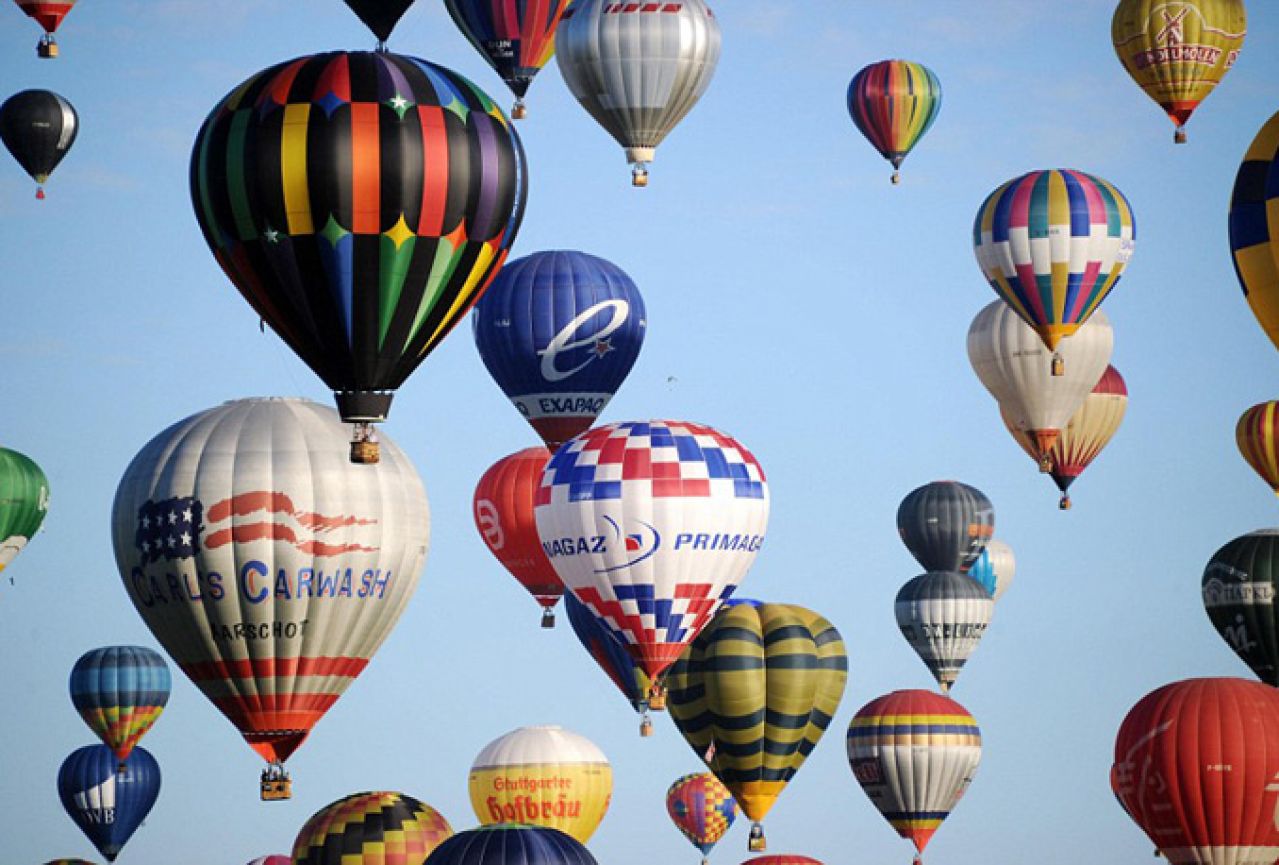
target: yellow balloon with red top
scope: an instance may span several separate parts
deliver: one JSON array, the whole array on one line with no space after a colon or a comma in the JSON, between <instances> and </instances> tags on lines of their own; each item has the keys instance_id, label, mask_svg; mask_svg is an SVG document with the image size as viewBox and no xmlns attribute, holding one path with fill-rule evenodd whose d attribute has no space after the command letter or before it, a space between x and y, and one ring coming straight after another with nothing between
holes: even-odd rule
<instances>
[{"instance_id":1,"label":"yellow balloon with red top","mask_svg":"<svg viewBox=\"0 0 1279 865\"><path fill-rule=\"evenodd\" d=\"M472 806L482 825L505 823L531 824L557 829L585 844L596 831L609 807L612 789L612 772L610 764L600 749L585 737L557 726L534 726L517 729L489 743L476 758L470 772L468 788Z\"/></svg>"}]
</instances>

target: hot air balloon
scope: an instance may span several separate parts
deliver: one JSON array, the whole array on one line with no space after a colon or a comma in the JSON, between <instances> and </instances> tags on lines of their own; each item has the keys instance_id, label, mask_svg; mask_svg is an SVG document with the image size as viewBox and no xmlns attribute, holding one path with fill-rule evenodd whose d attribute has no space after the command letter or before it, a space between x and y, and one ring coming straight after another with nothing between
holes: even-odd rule
<instances>
[{"instance_id":1,"label":"hot air balloon","mask_svg":"<svg viewBox=\"0 0 1279 865\"><path fill-rule=\"evenodd\" d=\"M135 745L156 721L167 703L171 686L170 672L162 657L144 646L111 646L91 650L80 657L72 669L69 687L73 704L91 730L115 753L122 766Z\"/></svg>"},{"instance_id":2,"label":"hot air balloon","mask_svg":"<svg viewBox=\"0 0 1279 865\"><path fill-rule=\"evenodd\" d=\"M541 547L534 516L534 493L540 484L543 470L551 454L544 448L529 448L506 457L491 466L480 479L473 496L473 512L475 523L487 547L502 564L542 606L542 627L552 627L555 622L553 608L563 594L564 587Z\"/></svg>"},{"instance_id":3,"label":"hot air balloon","mask_svg":"<svg viewBox=\"0 0 1279 865\"><path fill-rule=\"evenodd\" d=\"M1054 353L1045 349L1037 334L1002 301L996 300L981 310L970 325L967 340L969 360L978 377L997 402L1006 421L1017 432L1023 432L1032 443L1041 471L1046 473L1052 470L1051 452L1062 431L1105 373L1113 348L1113 331L1104 312L1099 311L1072 336L1061 343ZM1058 358L1065 362L1060 375L1051 375L1050 370Z\"/></svg>"},{"instance_id":4,"label":"hot air balloon","mask_svg":"<svg viewBox=\"0 0 1279 865\"><path fill-rule=\"evenodd\" d=\"M899 506L897 520L899 534L910 552L927 571L965 571L974 563L993 534L995 517L992 503L979 489L957 481L935 481L915 489L905 497Z\"/></svg>"},{"instance_id":5,"label":"hot air balloon","mask_svg":"<svg viewBox=\"0 0 1279 865\"><path fill-rule=\"evenodd\" d=\"M703 772L682 776L671 785L666 796L667 812L678 829L703 855L702 865L707 865L710 852L731 826L737 816L737 805L729 790L711 773Z\"/></svg>"},{"instance_id":6,"label":"hot air balloon","mask_svg":"<svg viewBox=\"0 0 1279 865\"><path fill-rule=\"evenodd\" d=\"M1118 430L1126 411L1128 392L1123 378L1113 366L1107 366L1106 371L1072 416L1046 454L1050 475L1062 494L1058 506L1065 511L1072 505L1068 490L1072 483L1092 462ZM1001 405L1001 417L1016 441L1036 461L1040 460L1038 440L1026 430L1018 429L1014 418ZM1097 320L1095 316L1079 333L1084 333Z\"/></svg>"},{"instance_id":7,"label":"hot air balloon","mask_svg":"<svg viewBox=\"0 0 1279 865\"><path fill-rule=\"evenodd\" d=\"M741 865L824 865L821 861L807 856L787 854L769 855L751 858Z\"/></svg>"},{"instance_id":8,"label":"hot air balloon","mask_svg":"<svg viewBox=\"0 0 1279 865\"><path fill-rule=\"evenodd\" d=\"M539 252L506 264L473 312L474 338L483 362L501 389L552 450L590 427L628 375L640 352L647 326L643 301L635 284L620 268L601 258L573 251Z\"/></svg>"},{"instance_id":9,"label":"hot air balloon","mask_svg":"<svg viewBox=\"0 0 1279 865\"><path fill-rule=\"evenodd\" d=\"M665 708L665 690L660 677L656 686L626 648L606 625L597 620L593 613L570 592L565 594L565 612L572 629L582 645L628 700L634 709L642 715L641 736L651 736L652 725L648 714L649 710L660 711Z\"/></svg>"},{"instance_id":10,"label":"hot air balloon","mask_svg":"<svg viewBox=\"0 0 1279 865\"><path fill-rule=\"evenodd\" d=\"M66 758L59 770L57 781L58 794L66 812L108 862L113 862L152 808L161 787L160 769L154 758L141 747L135 747L121 768L113 750L103 745L81 747Z\"/></svg>"},{"instance_id":11,"label":"hot air balloon","mask_svg":"<svg viewBox=\"0 0 1279 865\"><path fill-rule=\"evenodd\" d=\"M950 698L922 690L900 690L878 698L863 706L850 722L847 735L847 754L853 774L874 805L902 837L911 841L921 855L934 834L968 788L981 758L981 735L975 720L962 706Z\"/></svg>"},{"instance_id":12,"label":"hot air balloon","mask_svg":"<svg viewBox=\"0 0 1279 865\"><path fill-rule=\"evenodd\" d=\"M1230 647L1262 681L1270 685L1279 686L1279 622L1274 602L1279 574L1279 529L1264 529L1234 539L1219 549L1208 562L1201 583L1204 608L1214 627Z\"/></svg>"},{"instance_id":13,"label":"hot air balloon","mask_svg":"<svg viewBox=\"0 0 1279 865\"><path fill-rule=\"evenodd\" d=\"M940 81L932 71L921 64L903 60L885 60L865 66L853 78L848 88L846 101L850 116L858 129L878 152L893 165L892 183L900 183L899 169L904 159L930 128L940 111L942 96Z\"/></svg>"},{"instance_id":14,"label":"hot air balloon","mask_svg":"<svg viewBox=\"0 0 1279 865\"><path fill-rule=\"evenodd\" d=\"M49 504L49 489L47 479L38 465L28 457L16 451L0 447L0 571L4 570L25 547L43 523Z\"/></svg>"},{"instance_id":15,"label":"hot air balloon","mask_svg":"<svg viewBox=\"0 0 1279 865\"><path fill-rule=\"evenodd\" d=\"M694 106L710 84L721 51L719 24L704 0L683 0L679 3L618 3L607 0L580 0L565 11L557 33L558 66L569 89L588 112L625 149L634 187L648 186L648 165L655 158L655 149Z\"/></svg>"},{"instance_id":16,"label":"hot air balloon","mask_svg":"<svg viewBox=\"0 0 1279 865\"><path fill-rule=\"evenodd\" d=\"M0 107L0 139L17 162L37 183L36 199L45 199L43 186L74 143L79 127L78 115L70 103L60 95L46 90L24 90L10 97Z\"/></svg>"},{"instance_id":17,"label":"hot air balloon","mask_svg":"<svg viewBox=\"0 0 1279 865\"><path fill-rule=\"evenodd\" d=\"M1279 855L1279 828L1274 819L1279 788L1273 780L1279 772L1279 693L1271 686L1239 679L1211 678L1177 682L1152 691L1129 711L1116 736L1113 774L1117 794L1125 810L1169 861L1178 865L1238 865L1273 862Z\"/></svg>"},{"instance_id":18,"label":"hot air balloon","mask_svg":"<svg viewBox=\"0 0 1279 865\"><path fill-rule=\"evenodd\" d=\"M934 676L943 692L949 692L969 656L977 647L993 614L994 600L984 587L966 575L952 572L929 572L907 582L896 596L895 613L898 626L905 638Z\"/></svg>"},{"instance_id":19,"label":"hot air balloon","mask_svg":"<svg viewBox=\"0 0 1279 865\"><path fill-rule=\"evenodd\" d=\"M1109 182L1076 170L1033 171L1007 182L990 194L979 209L974 224L974 248L979 266L996 294L1037 331L1047 348L1054 353L1053 374L1062 373L1062 359L1057 353L1061 340L1074 334L1116 285L1133 252L1136 236L1134 215L1125 197Z\"/></svg>"},{"instance_id":20,"label":"hot air balloon","mask_svg":"<svg viewBox=\"0 0 1279 865\"><path fill-rule=\"evenodd\" d=\"M1270 179L1279 155L1279 113L1275 113L1263 126L1253 141L1236 176L1229 212L1229 236L1235 270L1247 302L1263 330L1279 349L1279 244L1271 239L1279 237L1279 230L1272 232L1269 220L1271 199L1279 197L1279 173L1275 173L1275 181Z\"/></svg>"},{"instance_id":21,"label":"hot air balloon","mask_svg":"<svg viewBox=\"0 0 1279 865\"><path fill-rule=\"evenodd\" d=\"M1267 401L1251 407L1242 414L1236 426L1236 439L1239 450L1246 461L1270 488L1279 496L1279 425L1276 421L1279 410L1279 402Z\"/></svg>"},{"instance_id":22,"label":"hot air balloon","mask_svg":"<svg viewBox=\"0 0 1279 865\"><path fill-rule=\"evenodd\" d=\"M761 822L824 733L841 700L847 676L847 659L841 635L828 620L798 604L739 603L718 613L671 669L668 676L670 714L687 742L732 794L747 817L753 821L749 846L754 853L766 849Z\"/></svg>"},{"instance_id":23,"label":"hot air balloon","mask_svg":"<svg viewBox=\"0 0 1279 865\"><path fill-rule=\"evenodd\" d=\"M611 766L602 751L586 737L558 726L534 726L517 729L489 743L476 758L471 768L468 785L472 807L482 825L517 823L549 827L565 832L583 844L588 842L607 812L613 787Z\"/></svg>"},{"instance_id":24,"label":"hot air balloon","mask_svg":"<svg viewBox=\"0 0 1279 865\"><path fill-rule=\"evenodd\" d=\"M523 98L536 75L554 54L556 29L565 10L572 0L536 0L532 2L510 3L505 0L445 0L445 6L459 29L517 97L511 115L516 120L527 116Z\"/></svg>"},{"instance_id":25,"label":"hot air balloon","mask_svg":"<svg viewBox=\"0 0 1279 865\"><path fill-rule=\"evenodd\" d=\"M59 49L54 34L64 18L76 4L77 0L15 0L22 11L37 22L45 31L37 45L37 55L41 58L51 59L59 57Z\"/></svg>"},{"instance_id":26,"label":"hot air balloon","mask_svg":"<svg viewBox=\"0 0 1279 865\"><path fill-rule=\"evenodd\" d=\"M409 7L413 4L414 0L345 0L346 4L369 29L378 40L378 49L383 52L393 30Z\"/></svg>"},{"instance_id":27,"label":"hot air balloon","mask_svg":"<svg viewBox=\"0 0 1279 865\"><path fill-rule=\"evenodd\" d=\"M756 457L734 439L708 426L679 421L613 423L590 430L565 443L550 459L535 498L535 514L542 545L565 585L623 643L653 681L676 659L745 576L764 540L769 508L768 484Z\"/></svg>"},{"instance_id":28,"label":"hot air balloon","mask_svg":"<svg viewBox=\"0 0 1279 865\"><path fill-rule=\"evenodd\" d=\"M267 855L253 860L246 865L293 865L293 861L290 855Z\"/></svg>"},{"instance_id":29,"label":"hot air balloon","mask_svg":"<svg viewBox=\"0 0 1279 865\"><path fill-rule=\"evenodd\" d=\"M1132 78L1152 100L1160 106L1176 126L1174 142L1186 142L1185 124L1198 106L1212 91L1237 60L1246 33L1247 21L1243 0L1120 0L1112 18L1112 40L1116 54Z\"/></svg>"},{"instance_id":30,"label":"hot air balloon","mask_svg":"<svg viewBox=\"0 0 1279 865\"><path fill-rule=\"evenodd\" d=\"M298 58L260 72L229 93L200 128L192 153L190 180L195 213L217 262L256 312L334 392L343 420L356 424L351 459L375 463L378 453L369 425L385 419L393 393L471 307L503 263L521 221L526 191L522 149L516 135L489 97L463 77L426 61L387 53L335 52Z\"/></svg>"},{"instance_id":31,"label":"hot air balloon","mask_svg":"<svg viewBox=\"0 0 1279 865\"><path fill-rule=\"evenodd\" d=\"M297 835L292 852L292 865L349 865L353 855L361 865L403 865L422 862L454 833L447 820L432 807L412 797L397 792L364 792L350 795L334 802L313 814Z\"/></svg>"},{"instance_id":32,"label":"hot air balloon","mask_svg":"<svg viewBox=\"0 0 1279 865\"><path fill-rule=\"evenodd\" d=\"M57 859L44 863L44 865L94 865L94 863L82 859L74 858L68 859Z\"/></svg>"},{"instance_id":33,"label":"hot air balloon","mask_svg":"<svg viewBox=\"0 0 1279 865\"><path fill-rule=\"evenodd\" d=\"M180 421L151 440L132 461L120 483L113 507L113 546L124 585L139 614L174 661L270 764L262 779L263 798L288 798L289 786L282 764L365 666L391 630L415 588L430 536L426 495L413 465L393 443L384 440L384 459L376 468L348 463L342 427L334 411L302 399L253 399L231 402Z\"/></svg>"},{"instance_id":34,"label":"hot air balloon","mask_svg":"<svg viewBox=\"0 0 1279 865\"><path fill-rule=\"evenodd\" d=\"M991 538L982 553L966 573L970 577L979 583L993 599L996 603L1007 589L1015 577L1016 561L1012 548L1006 542Z\"/></svg>"},{"instance_id":35,"label":"hot air balloon","mask_svg":"<svg viewBox=\"0 0 1279 865\"><path fill-rule=\"evenodd\" d=\"M441 844L425 861L431 865L492 865L499 862L503 865L598 865L588 849L566 833L548 827L512 824L495 824L456 834Z\"/></svg>"}]
</instances>

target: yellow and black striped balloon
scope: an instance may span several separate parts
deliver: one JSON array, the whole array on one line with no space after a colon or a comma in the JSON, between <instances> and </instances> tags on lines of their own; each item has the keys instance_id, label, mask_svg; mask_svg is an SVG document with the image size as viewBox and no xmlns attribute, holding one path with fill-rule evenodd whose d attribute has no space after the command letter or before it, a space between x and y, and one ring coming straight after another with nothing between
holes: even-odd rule
<instances>
[{"instance_id":1,"label":"yellow and black striped balloon","mask_svg":"<svg viewBox=\"0 0 1279 865\"><path fill-rule=\"evenodd\" d=\"M668 672L668 709L685 739L732 794L748 817L758 824L819 741L839 705L847 678L847 657L841 635L824 617L797 605L741 601L720 611ZM753 849L762 849L762 834L758 825L752 829Z\"/></svg>"},{"instance_id":2,"label":"yellow and black striped balloon","mask_svg":"<svg viewBox=\"0 0 1279 865\"><path fill-rule=\"evenodd\" d=\"M437 846L453 834L448 822L430 806L411 797L393 792L366 792L350 795L323 808L309 819L296 838L292 853L294 865L420 865Z\"/></svg>"}]
</instances>

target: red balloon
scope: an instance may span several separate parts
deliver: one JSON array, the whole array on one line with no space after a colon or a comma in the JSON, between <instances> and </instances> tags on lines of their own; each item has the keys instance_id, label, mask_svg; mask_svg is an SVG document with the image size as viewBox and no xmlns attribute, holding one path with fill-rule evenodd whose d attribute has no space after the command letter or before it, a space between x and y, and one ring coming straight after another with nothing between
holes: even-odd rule
<instances>
[{"instance_id":1,"label":"red balloon","mask_svg":"<svg viewBox=\"0 0 1279 865\"><path fill-rule=\"evenodd\" d=\"M818 860L800 855L781 854L756 857L746 861L741 865L824 865Z\"/></svg>"},{"instance_id":2,"label":"red balloon","mask_svg":"<svg viewBox=\"0 0 1279 865\"><path fill-rule=\"evenodd\" d=\"M551 453L545 448L537 447L523 450L499 460L480 479L473 498L473 512L476 525L486 545L502 564L534 597L543 608L543 627L551 627L554 622L553 608L563 594L564 586L542 549L534 515L534 493L539 485Z\"/></svg>"},{"instance_id":3,"label":"red balloon","mask_svg":"<svg viewBox=\"0 0 1279 865\"><path fill-rule=\"evenodd\" d=\"M1279 690L1257 682L1231 678L1204 678L1173 683L1151 692L1133 707L1123 721L1116 739L1112 784L1121 804L1170 862L1216 865L1227 863L1274 863L1279 857L1279 769Z\"/></svg>"}]
</instances>

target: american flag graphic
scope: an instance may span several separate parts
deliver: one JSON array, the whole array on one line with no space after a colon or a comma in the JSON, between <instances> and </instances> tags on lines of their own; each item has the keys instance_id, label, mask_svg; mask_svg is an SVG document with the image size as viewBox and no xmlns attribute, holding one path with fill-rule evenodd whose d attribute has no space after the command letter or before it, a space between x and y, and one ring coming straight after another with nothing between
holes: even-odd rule
<instances>
[{"instance_id":1,"label":"american flag graphic","mask_svg":"<svg viewBox=\"0 0 1279 865\"><path fill-rule=\"evenodd\" d=\"M253 491L226 498L207 506L195 497L175 497L157 501L149 500L139 507L135 544L145 562L182 560L193 557L200 549L213 550L230 544L264 540L286 542L305 554L323 557L358 552L376 553L379 547L351 541L346 530L352 527L377 525L377 520L347 515L329 515L299 510L287 494L273 491Z\"/></svg>"}]
</instances>

